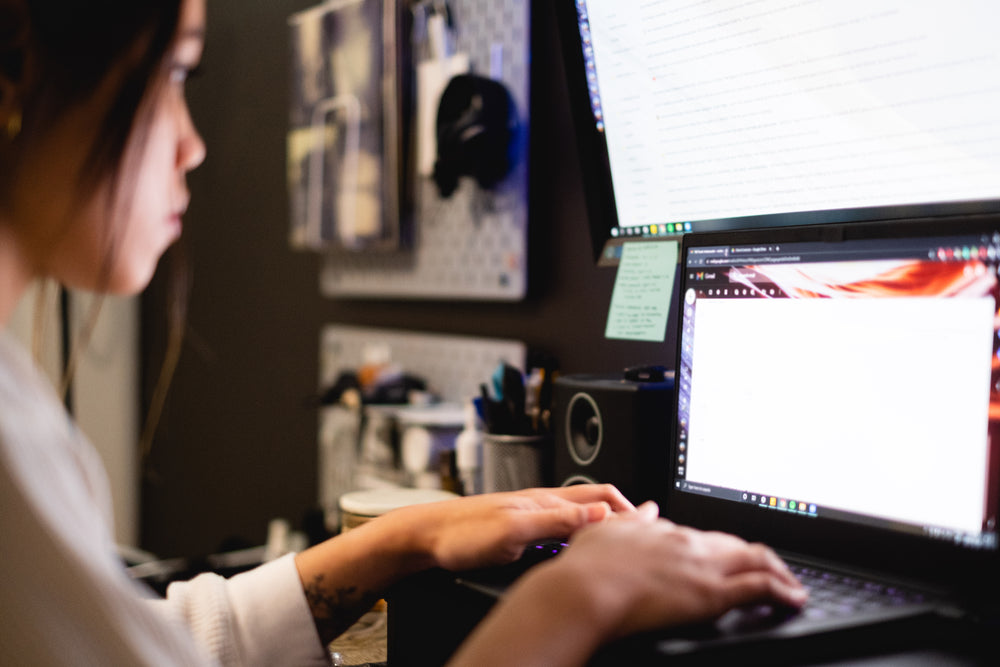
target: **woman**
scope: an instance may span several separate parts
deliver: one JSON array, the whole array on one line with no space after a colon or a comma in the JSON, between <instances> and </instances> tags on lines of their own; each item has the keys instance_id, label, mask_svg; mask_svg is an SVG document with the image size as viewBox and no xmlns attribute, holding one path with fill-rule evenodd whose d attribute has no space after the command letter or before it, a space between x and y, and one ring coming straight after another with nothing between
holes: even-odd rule
<instances>
[{"instance_id":1,"label":"woman","mask_svg":"<svg viewBox=\"0 0 1000 667\"><path fill-rule=\"evenodd\" d=\"M94 451L73 426L56 395L18 346L0 334L0 613L0 664L328 664L325 644L354 621L388 585L410 573L433 566L461 569L511 561L531 540L558 535L574 536L568 553L530 572L468 641L453 661L458 665L506 664L513 653L521 665L580 665L600 642L645 628L714 617L734 605L761 600L801 605L804 592L773 552L726 535L701 533L659 520L653 503L636 509L612 487L599 486L488 495L401 509L296 555L290 555L229 580L208 574L170 587L166 600L157 600L129 578L114 554L107 483ZM132 294L145 288L161 255L180 235L189 196L184 177L204 159L205 147L192 122L184 96L184 80L200 59L204 36L204 0L91 0L0 0L0 322L5 326L30 281L48 277L68 286L105 293Z\"/></svg>"}]
</instances>

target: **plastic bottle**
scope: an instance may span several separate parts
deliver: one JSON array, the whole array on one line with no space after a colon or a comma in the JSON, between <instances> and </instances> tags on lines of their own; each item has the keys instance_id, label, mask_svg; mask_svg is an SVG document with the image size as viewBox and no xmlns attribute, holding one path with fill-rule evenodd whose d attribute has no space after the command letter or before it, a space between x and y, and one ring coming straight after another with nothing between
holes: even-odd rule
<instances>
[{"instance_id":1,"label":"plastic bottle","mask_svg":"<svg viewBox=\"0 0 1000 667\"><path fill-rule=\"evenodd\" d=\"M456 465L461 483L463 495L470 495L482 493L483 487L482 473L483 437L479 418L473 403L469 400L464 407L465 421L463 429L455 439L455 449Z\"/></svg>"}]
</instances>

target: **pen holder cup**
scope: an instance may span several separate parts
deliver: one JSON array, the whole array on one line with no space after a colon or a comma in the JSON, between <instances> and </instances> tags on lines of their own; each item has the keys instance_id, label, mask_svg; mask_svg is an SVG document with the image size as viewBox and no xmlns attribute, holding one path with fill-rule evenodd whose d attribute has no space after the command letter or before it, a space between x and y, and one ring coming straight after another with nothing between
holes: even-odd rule
<instances>
[{"instance_id":1,"label":"pen holder cup","mask_svg":"<svg viewBox=\"0 0 1000 667\"><path fill-rule=\"evenodd\" d=\"M548 485L552 438L548 435L510 435L485 433L483 437L483 491L488 492L509 491Z\"/></svg>"}]
</instances>

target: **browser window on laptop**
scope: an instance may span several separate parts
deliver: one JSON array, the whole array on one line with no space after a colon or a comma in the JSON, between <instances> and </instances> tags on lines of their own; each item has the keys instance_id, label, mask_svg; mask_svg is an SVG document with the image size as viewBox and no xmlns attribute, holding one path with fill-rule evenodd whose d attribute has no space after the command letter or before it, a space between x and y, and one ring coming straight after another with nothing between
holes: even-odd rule
<instances>
[{"instance_id":1,"label":"browser window on laptop","mask_svg":"<svg viewBox=\"0 0 1000 667\"><path fill-rule=\"evenodd\" d=\"M991 377L996 356L997 267L1000 248L992 238L941 238L910 242L876 239L832 243L798 242L689 248L683 309L675 486L682 491L707 494L809 519L827 517L986 548L997 548L996 499L990 496Z\"/></svg>"}]
</instances>

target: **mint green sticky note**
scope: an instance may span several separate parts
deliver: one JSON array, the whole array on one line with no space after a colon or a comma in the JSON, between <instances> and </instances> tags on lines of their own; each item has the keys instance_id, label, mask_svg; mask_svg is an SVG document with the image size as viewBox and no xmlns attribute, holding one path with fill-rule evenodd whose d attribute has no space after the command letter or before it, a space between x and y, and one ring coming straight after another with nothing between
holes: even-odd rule
<instances>
[{"instance_id":1,"label":"mint green sticky note","mask_svg":"<svg viewBox=\"0 0 1000 667\"><path fill-rule=\"evenodd\" d=\"M624 243L614 285L605 334L606 338L660 342L665 341L667 320L669 315L678 254L678 245L676 241Z\"/></svg>"}]
</instances>

